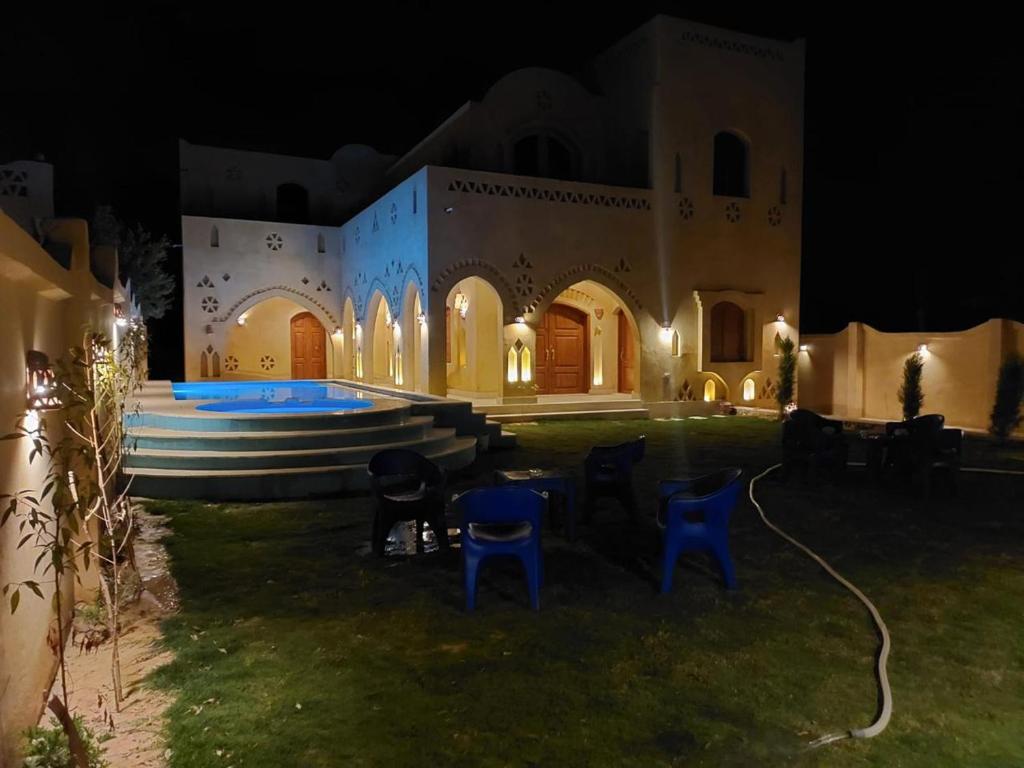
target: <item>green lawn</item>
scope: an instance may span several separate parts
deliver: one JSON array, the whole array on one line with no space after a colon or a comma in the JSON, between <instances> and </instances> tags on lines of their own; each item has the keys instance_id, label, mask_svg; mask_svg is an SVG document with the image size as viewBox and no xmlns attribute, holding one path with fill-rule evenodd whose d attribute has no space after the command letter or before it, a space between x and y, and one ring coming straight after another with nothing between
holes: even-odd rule
<instances>
[{"instance_id":1,"label":"green lawn","mask_svg":"<svg viewBox=\"0 0 1024 768\"><path fill-rule=\"evenodd\" d=\"M378 560L367 553L372 503L366 496L288 504L150 503L152 511L169 514L174 535L167 540L184 608L164 629L177 660L156 674L153 683L175 692L169 731L173 766L887 766L1021 766L1024 754L1024 477L964 475L957 499L939 490L927 505L903 489L873 489L855 469L842 487L765 480L758 497L772 519L821 553L876 601L894 638L890 672L896 706L891 726L880 738L805 751L806 743L819 734L869 724L876 714L875 633L864 608L811 563L763 527L745 496L734 514L731 537L741 589L728 594L705 556L686 556L671 596L656 594L658 535L649 517L656 479L733 463L750 476L778 459L778 425L753 418L674 422L566 422L516 427L520 448L485 455L454 486L486 482L495 467L579 466L588 447L648 433L648 455L636 478L644 523L631 527L613 502L604 503L574 545L546 531L542 611L527 610L525 586L515 566L485 569L475 615L464 614L458 553ZM967 451L972 461L1021 467L1021 453L974 442Z\"/></svg>"}]
</instances>

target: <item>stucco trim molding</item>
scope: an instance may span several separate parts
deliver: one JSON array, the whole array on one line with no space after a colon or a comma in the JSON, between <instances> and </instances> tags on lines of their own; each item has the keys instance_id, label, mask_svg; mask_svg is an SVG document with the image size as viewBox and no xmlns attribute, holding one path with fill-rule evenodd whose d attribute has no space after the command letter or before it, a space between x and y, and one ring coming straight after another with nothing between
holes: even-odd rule
<instances>
[{"instance_id":1,"label":"stucco trim molding","mask_svg":"<svg viewBox=\"0 0 1024 768\"><path fill-rule=\"evenodd\" d=\"M545 311L563 291L572 285L583 280L592 280L613 292L635 312L643 311L643 305L635 293L615 272L596 264L580 264L563 271L539 290L529 307L531 312L539 313Z\"/></svg>"},{"instance_id":2,"label":"stucco trim molding","mask_svg":"<svg viewBox=\"0 0 1024 768\"><path fill-rule=\"evenodd\" d=\"M212 319L214 323L227 323L236 319L238 315L266 299L277 296L289 299L316 315L322 321L327 320L330 327L325 326L329 334L339 324L333 313L317 299L310 295L286 285L278 285L258 289L250 292L237 301L223 314Z\"/></svg>"},{"instance_id":3,"label":"stucco trim molding","mask_svg":"<svg viewBox=\"0 0 1024 768\"><path fill-rule=\"evenodd\" d=\"M485 280L498 292L503 304L503 313L506 318L517 316L523 305L517 298L511 281L494 265L484 259L463 259L445 267L431 283L431 293L444 292L445 298L452 287L461 280L471 277L479 277Z\"/></svg>"}]
</instances>

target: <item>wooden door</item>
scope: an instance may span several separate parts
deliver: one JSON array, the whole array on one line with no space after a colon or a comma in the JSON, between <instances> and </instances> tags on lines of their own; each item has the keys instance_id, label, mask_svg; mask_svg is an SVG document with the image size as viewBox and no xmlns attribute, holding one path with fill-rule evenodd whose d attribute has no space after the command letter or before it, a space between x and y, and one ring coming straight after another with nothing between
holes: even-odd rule
<instances>
[{"instance_id":1,"label":"wooden door","mask_svg":"<svg viewBox=\"0 0 1024 768\"><path fill-rule=\"evenodd\" d=\"M618 313L618 391L625 393L633 393L636 389L636 343L633 330L623 311Z\"/></svg>"},{"instance_id":2,"label":"wooden door","mask_svg":"<svg viewBox=\"0 0 1024 768\"><path fill-rule=\"evenodd\" d=\"M562 304L553 304L545 314L544 321L537 331L537 358L535 373L539 394L559 394L584 393L588 391L587 381L589 371L588 356L587 315L581 311Z\"/></svg>"},{"instance_id":3,"label":"wooden door","mask_svg":"<svg viewBox=\"0 0 1024 768\"><path fill-rule=\"evenodd\" d=\"M326 377L326 351L325 330L321 323L310 312L303 312L291 318L291 375L293 379L320 379Z\"/></svg>"}]
</instances>

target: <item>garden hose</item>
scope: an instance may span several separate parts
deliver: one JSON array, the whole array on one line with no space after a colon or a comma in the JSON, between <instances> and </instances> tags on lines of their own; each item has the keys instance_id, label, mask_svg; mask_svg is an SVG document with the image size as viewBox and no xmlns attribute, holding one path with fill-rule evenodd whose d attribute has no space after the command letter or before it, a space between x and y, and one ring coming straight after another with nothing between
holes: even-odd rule
<instances>
[{"instance_id":1,"label":"garden hose","mask_svg":"<svg viewBox=\"0 0 1024 768\"><path fill-rule=\"evenodd\" d=\"M799 549L816 562L831 576L860 600L870 613L882 638L882 643L877 662L877 670L879 686L882 696L882 708L874 722L867 727L850 729L846 731L826 734L810 742L809 747L816 748L847 738L871 738L880 734L887 726L891 718L893 702L887 671L887 661L891 646L890 637L886 625L874 604L853 584L843 577L821 557L806 546L769 521L754 495L754 487L757 481L783 465L775 464L752 479L749 488L749 497L767 527Z\"/></svg>"}]
</instances>

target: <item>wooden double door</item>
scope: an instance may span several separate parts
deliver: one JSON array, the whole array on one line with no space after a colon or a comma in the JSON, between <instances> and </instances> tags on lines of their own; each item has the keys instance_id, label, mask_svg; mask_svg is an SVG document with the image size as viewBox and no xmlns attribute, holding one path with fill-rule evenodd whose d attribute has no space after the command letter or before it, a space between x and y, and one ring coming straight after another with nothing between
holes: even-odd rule
<instances>
[{"instance_id":1,"label":"wooden double door","mask_svg":"<svg viewBox=\"0 0 1024 768\"><path fill-rule=\"evenodd\" d=\"M567 305L555 303L549 308L536 332L536 348L535 379L539 394L557 394L584 393L589 390L588 318L585 313Z\"/></svg>"},{"instance_id":2,"label":"wooden double door","mask_svg":"<svg viewBox=\"0 0 1024 768\"><path fill-rule=\"evenodd\" d=\"M303 312L291 318L291 375L293 379L317 379L326 378L326 335L324 327L310 312Z\"/></svg>"}]
</instances>

